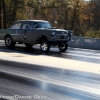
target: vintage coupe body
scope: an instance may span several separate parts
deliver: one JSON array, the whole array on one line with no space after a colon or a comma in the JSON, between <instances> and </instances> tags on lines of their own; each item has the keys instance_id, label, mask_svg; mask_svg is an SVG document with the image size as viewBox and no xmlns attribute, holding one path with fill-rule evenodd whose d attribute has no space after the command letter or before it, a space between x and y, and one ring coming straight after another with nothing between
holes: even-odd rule
<instances>
[{"instance_id":1,"label":"vintage coupe body","mask_svg":"<svg viewBox=\"0 0 100 100\"><path fill-rule=\"evenodd\" d=\"M36 44L40 44L40 47L43 52L47 52L51 49L50 48L51 45L58 46L59 50L62 51L66 51L68 47L68 46L67 42L71 40L73 33L73 32L69 30L57 29L53 28L48 21L38 20L20 20L16 22L8 29L4 29L0 30L0 40L5 40L5 45L9 48L10 48L14 47L16 43L23 43L29 48Z\"/></svg>"}]
</instances>

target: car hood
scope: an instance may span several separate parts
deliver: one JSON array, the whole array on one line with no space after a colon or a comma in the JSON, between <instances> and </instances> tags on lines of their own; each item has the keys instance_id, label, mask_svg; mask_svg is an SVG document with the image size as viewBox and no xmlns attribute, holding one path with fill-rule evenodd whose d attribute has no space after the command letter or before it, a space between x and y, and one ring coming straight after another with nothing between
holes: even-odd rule
<instances>
[{"instance_id":1,"label":"car hood","mask_svg":"<svg viewBox=\"0 0 100 100\"><path fill-rule=\"evenodd\" d=\"M49 32L55 32L55 34L69 34L67 35L72 36L73 32L74 31L69 30L59 29L54 28L50 28L46 29L43 28L39 30L51 31Z\"/></svg>"},{"instance_id":2,"label":"car hood","mask_svg":"<svg viewBox=\"0 0 100 100\"><path fill-rule=\"evenodd\" d=\"M73 35L73 31L69 30L59 29L52 29L52 32L55 32L55 34L68 34L71 38Z\"/></svg>"},{"instance_id":3,"label":"car hood","mask_svg":"<svg viewBox=\"0 0 100 100\"><path fill-rule=\"evenodd\" d=\"M68 30L61 29L57 29L51 28L52 29L47 29L53 32L65 34L66 33L68 33Z\"/></svg>"},{"instance_id":4,"label":"car hood","mask_svg":"<svg viewBox=\"0 0 100 100\"><path fill-rule=\"evenodd\" d=\"M74 32L70 30L58 29L52 29L54 28L50 29L51 31L59 34L69 34Z\"/></svg>"}]
</instances>

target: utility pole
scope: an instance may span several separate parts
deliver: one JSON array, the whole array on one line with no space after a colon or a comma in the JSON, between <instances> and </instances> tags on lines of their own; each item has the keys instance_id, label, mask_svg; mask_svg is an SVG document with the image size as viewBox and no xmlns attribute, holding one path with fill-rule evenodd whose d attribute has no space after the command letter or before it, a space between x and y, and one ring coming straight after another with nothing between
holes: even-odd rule
<instances>
[{"instance_id":1,"label":"utility pole","mask_svg":"<svg viewBox=\"0 0 100 100\"><path fill-rule=\"evenodd\" d=\"M6 10L5 5L5 0L0 0L0 29L5 28L6 28L6 13L5 8Z\"/></svg>"},{"instance_id":2,"label":"utility pole","mask_svg":"<svg viewBox=\"0 0 100 100\"><path fill-rule=\"evenodd\" d=\"M6 25L6 11L5 0L2 0L3 12L3 28L7 28Z\"/></svg>"}]
</instances>

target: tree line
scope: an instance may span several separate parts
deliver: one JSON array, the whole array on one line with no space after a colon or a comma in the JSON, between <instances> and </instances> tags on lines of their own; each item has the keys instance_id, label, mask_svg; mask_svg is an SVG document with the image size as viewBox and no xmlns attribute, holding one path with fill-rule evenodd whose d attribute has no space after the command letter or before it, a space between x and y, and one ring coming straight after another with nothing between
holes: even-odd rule
<instances>
[{"instance_id":1,"label":"tree line","mask_svg":"<svg viewBox=\"0 0 100 100\"><path fill-rule=\"evenodd\" d=\"M87 2L83 0L0 0L0 29L7 28L9 28L13 22L18 21L16 20L33 19L38 19L47 20L55 27L66 29L73 30L74 34L74 35L79 36L93 37L100 38L100 6L98 3L94 2Z\"/></svg>"}]
</instances>

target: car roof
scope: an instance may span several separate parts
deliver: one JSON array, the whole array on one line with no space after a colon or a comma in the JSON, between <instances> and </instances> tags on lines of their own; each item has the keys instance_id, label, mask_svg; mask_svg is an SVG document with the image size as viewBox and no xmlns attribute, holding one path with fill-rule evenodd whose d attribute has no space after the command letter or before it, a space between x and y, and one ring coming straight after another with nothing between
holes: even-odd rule
<instances>
[{"instance_id":1,"label":"car roof","mask_svg":"<svg viewBox=\"0 0 100 100\"><path fill-rule=\"evenodd\" d=\"M30 21L35 22L47 22L49 21L41 20L18 20L17 22L21 21L22 23L22 21L27 22L32 22Z\"/></svg>"}]
</instances>

